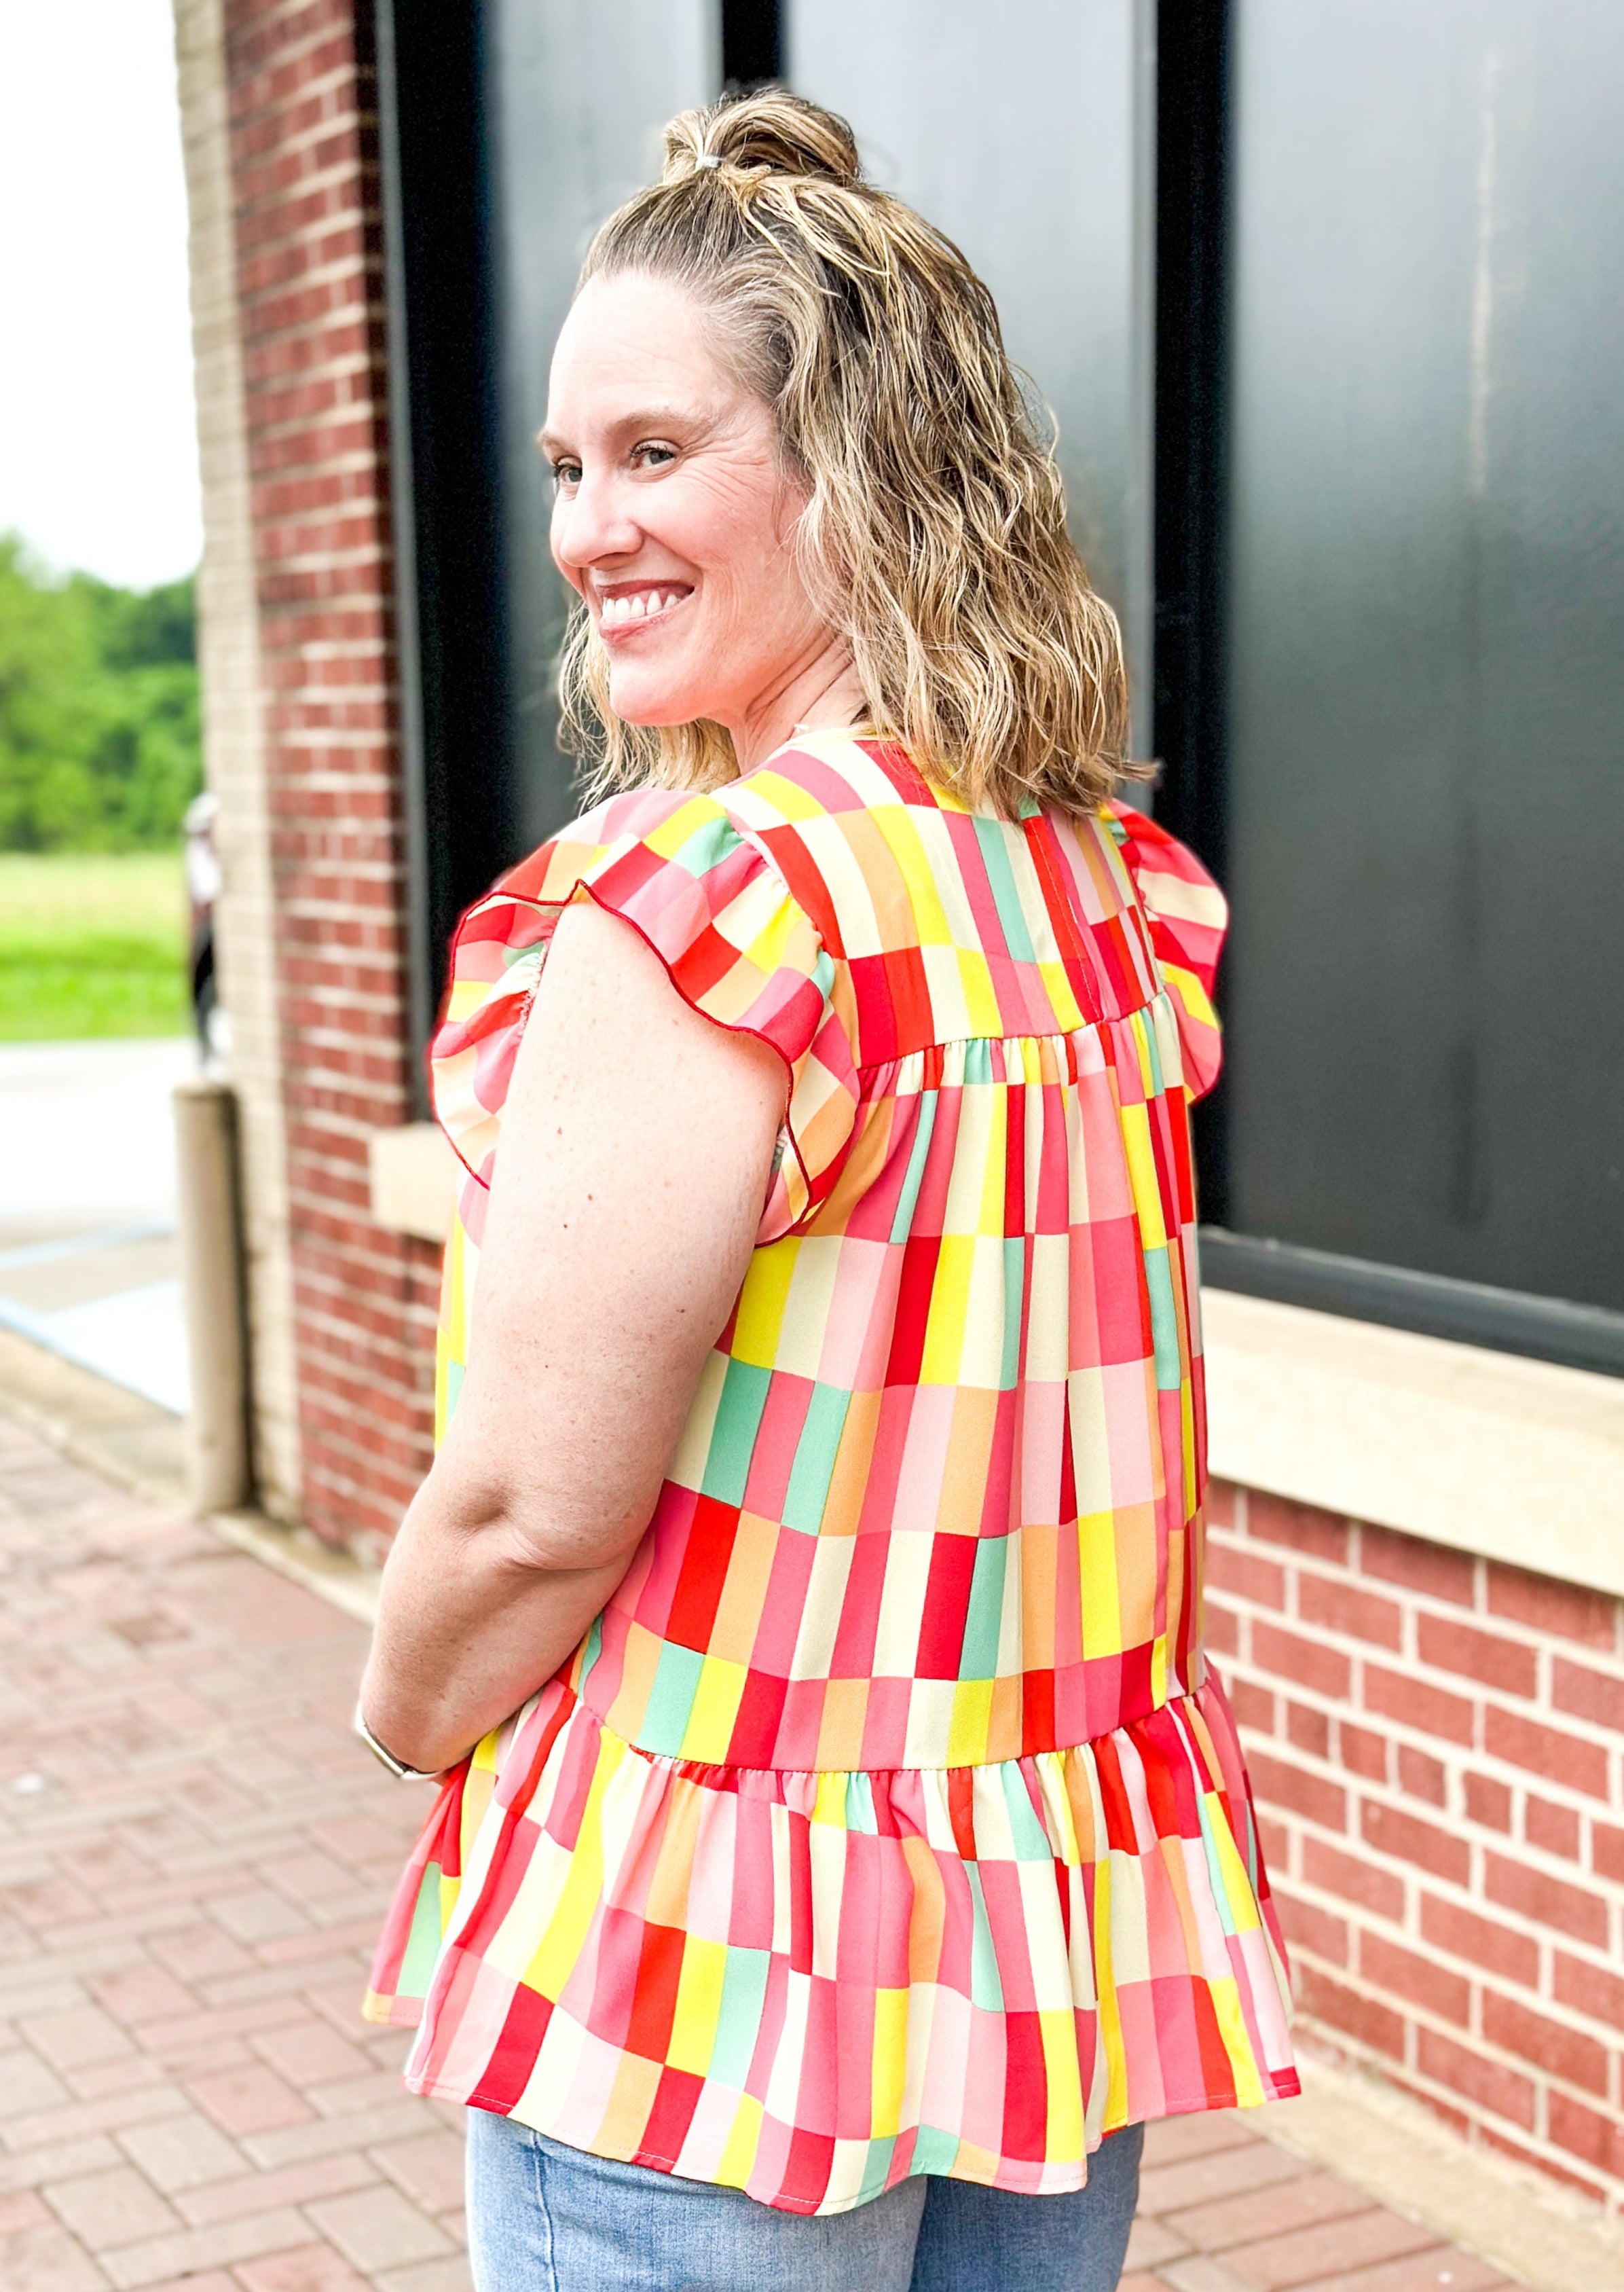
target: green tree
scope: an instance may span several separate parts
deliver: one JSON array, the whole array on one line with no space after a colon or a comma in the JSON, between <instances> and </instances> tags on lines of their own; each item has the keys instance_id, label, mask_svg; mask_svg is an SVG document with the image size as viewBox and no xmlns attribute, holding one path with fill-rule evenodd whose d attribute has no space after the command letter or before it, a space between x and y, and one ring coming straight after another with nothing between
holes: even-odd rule
<instances>
[{"instance_id":1,"label":"green tree","mask_svg":"<svg viewBox=\"0 0 1624 2292\"><path fill-rule=\"evenodd\" d=\"M0 851L120 851L172 844L180 834L184 809L202 783L193 583L189 579L141 593L125 591L81 573L53 581L33 562L19 536L0 536Z\"/></svg>"}]
</instances>

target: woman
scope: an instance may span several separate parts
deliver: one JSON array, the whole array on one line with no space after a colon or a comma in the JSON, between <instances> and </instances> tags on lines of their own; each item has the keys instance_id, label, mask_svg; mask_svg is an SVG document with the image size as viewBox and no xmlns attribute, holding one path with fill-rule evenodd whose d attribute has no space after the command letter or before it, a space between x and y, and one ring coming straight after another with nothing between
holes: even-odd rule
<instances>
[{"instance_id":1,"label":"woman","mask_svg":"<svg viewBox=\"0 0 1624 2292\"><path fill-rule=\"evenodd\" d=\"M382 1944L370 2012L422 2025L406 2070L413 2090L470 2103L470 2233L480 2288L1108 2288L1118 2281L1146 2118L1291 2094L1283 1975L1231 1720L1199 1647L1203 1422L1186 1103L1217 1069L1210 985L1225 911L1197 863L1141 815L1113 803L1126 706L1117 633L1067 541L1057 470L1030 429L986 291L942 236L862 180L844 123L776 92L673 121L664 175L599 231L557 349L543 444L555 472L554 555L583 601L564 674L575 715L600 728L606 801L512 872L462 924L434 1061L437 1110L470 1173L448 1260L440 1355L443 1446L391 1554L361 1707L374 1741L414 1770L449 1771Z\"/></svg>"}]
</instances>

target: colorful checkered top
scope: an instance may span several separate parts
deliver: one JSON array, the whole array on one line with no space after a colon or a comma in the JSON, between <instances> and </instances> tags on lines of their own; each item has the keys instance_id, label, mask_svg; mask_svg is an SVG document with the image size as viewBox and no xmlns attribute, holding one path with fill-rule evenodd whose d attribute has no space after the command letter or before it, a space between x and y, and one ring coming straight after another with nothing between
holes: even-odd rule
<instances>
[{"instance_id":1,"label":"colorful checkered top","mask_svg":"<svg viewBox=\"0 0 1624 2292\"><path fill-rule=\"evenodd\" d=\"M787 1119L756 1250L631 1569L570 1661L446 1782L389 1917L367 2011L422 2027L406 2072L412 2089L499 2112L593 2153L741 2188L776 2207L836 2213L921 2172L1039 2192L1080 2187L1089 2150L1125 2122L1293 2094L1282 1957L1232 1722L1199 1642L1203 1415L1187 1103L1218 1069L1210 989L1226 910L1192 856L1137 811L983 817L926 782L897 748L844 733L804 738L718 794L640 791L611 799L520 865L462 921L434 1063L438 1114L470 1170L447 1260L440 1355L442 1409L455 1406L482 1217L519 1033L559 911L583 894L637 928L695 1009L774 1045L789 1070Z\"/></svg>"}]
</instances>

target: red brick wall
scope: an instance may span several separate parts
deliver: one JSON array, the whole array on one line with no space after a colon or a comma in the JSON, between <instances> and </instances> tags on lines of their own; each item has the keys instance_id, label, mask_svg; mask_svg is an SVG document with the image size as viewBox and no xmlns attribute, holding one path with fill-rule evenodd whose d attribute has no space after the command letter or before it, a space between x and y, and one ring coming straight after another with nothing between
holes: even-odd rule
<instances>
[{"instance_id":1,"label":"red brick wall","mask_svg":"<svg viewBox=\"0 0 1624 2292\"><path fill-rule=\"evenodd\" d=\"M1254 1492L1214 1490L1209 1586L1209 1634L1241 1721L1306 2029L1424 2098L1460 2129L1616 2202L1624 2199L1624 1605L1598 1594Z\"/></svg>"},{"instance_id":2,"label":"red brick wall","mask_svg":"<svg viewBox=\"0 0 1624 2292\"><path fill-rule=\"evenodd\" d=\"M381 236L369 6L351 0L226 0L226 41L237 248L272 826L302 1462L302 1518L323 1537L365 1548L389 1537L428 1461L435 1252L374 1227L367 1215L366 1142L371 1130L408 1119L401 787L395 730Z\"/></svg>"}]
</instances>

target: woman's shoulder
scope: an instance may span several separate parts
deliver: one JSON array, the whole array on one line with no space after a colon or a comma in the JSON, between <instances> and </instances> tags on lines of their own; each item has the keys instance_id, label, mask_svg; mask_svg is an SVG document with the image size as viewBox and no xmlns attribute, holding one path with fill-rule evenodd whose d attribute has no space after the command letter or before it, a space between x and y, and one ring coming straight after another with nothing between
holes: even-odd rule
<instances>
[{"instance_id":1,"label":"woman's shoulder","mask_svg":"<svg viewBox=\"0 0 1624 2292\"><path fill-rule=\"evenodd\" d=\"M854 822L883 808L934 802L929 787L902 748L858 731L799 732L749 772L716 788L698 790L646 786L616 793L575 817L501 877L462 920L465 932L500 930L516 910L553 908L567 903L583 885L600 896L638 888L646 899L683 895L688 884L698 880L711 900L735 896L751 880L768 877L816 917L830 909L824 867L843 878L850 873L854 848L866 848Z\"/></svg>"},{"instance_id":2,"label":"woman's shoulder","mask_svg":"<svg viewBox=\"0 0 1624 2292\"><path fill-rule=\"evenodd\" d=\"M711 794L647 786L616 793L575 817L498 878L485 898L496 901L525 900L546 905L568 897L575 885L616 854L640 845L657 845L668 853L680 851L687 837L726 821L724 811Z\"/></svg>"},{"instance_id":3,"label":"woman's shoulder","mask_svg":"<svg viewBox=\"0 0 1624 2292\"><path fill-rule=\"evenodd\" d=\"M933 801L927 783L902 747L860 728L798 731L762 763L718 794L742 823L805 826L821 818L844 816L889 805Z\"/></svg>"},{"instance_id":4,"label":"woman's shoulder","mask_svg":"<svg viewBox=\"0 0 1624 2292\"><path fill-rule=\"evenodd\" d=\"M1227 903L1215 879L1193 851L1151 816L1125 803L1114 800L1101 806L1101 815L1130 873L1141 901L1154 919L1185 926L1202 948L1209 938L1213 965L1227 922Z\"/></svg>"}]
</instances>

